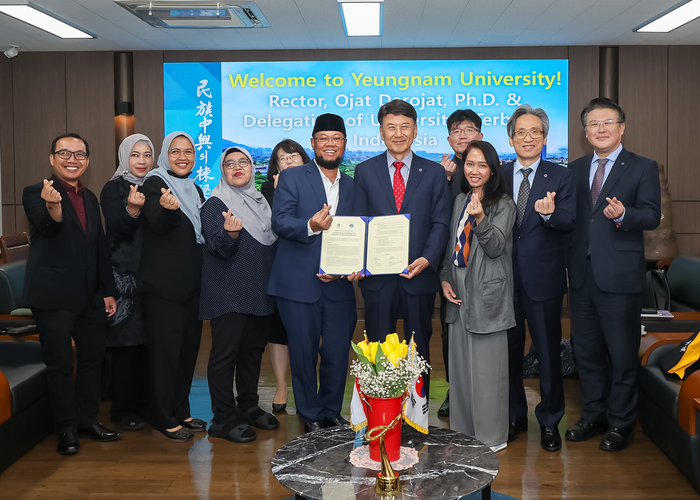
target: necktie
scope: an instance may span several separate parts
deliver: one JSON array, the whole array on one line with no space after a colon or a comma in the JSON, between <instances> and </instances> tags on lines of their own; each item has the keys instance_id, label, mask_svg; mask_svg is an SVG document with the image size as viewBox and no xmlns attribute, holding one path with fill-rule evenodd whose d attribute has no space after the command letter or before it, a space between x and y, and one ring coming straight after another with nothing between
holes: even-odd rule
<instances>
[{"instance_id":1,"label":"necktie","mask_svg":"<svg viewBox=\"0 0 700 500\"><path fill-rule=\"evenodd\" d=\"M405 192L405 183L400 171L404 164L403 162L394 162L393 165L395 167L395 171L393 181L393 190L397 209L397 213L400 213L403 199Z\"/></svg>"},{"instance_id":2,"label":"necktie","mask_svg":"<svg viewBox=\"0 0 700 500\"><path fill-rule=\"evenodd\" d=\"M591 187L591 197L592 205L595 207L602 189L603 182L605 171L605 166L609 160L606 158L598 158L598 167L594 176L593 181Z\"/></svg>"},{"instance_id":3,"label":"necktie","mask_svg":"<svg viewBox=\"0 0 700 500\"><path fill-rule=\"evenodd\" d=\"M530 192L530 184L528 180L528 177L532 170L531 168L520 169L523 175L523 179L518 192L517 207L517 219L516 219L518 227L520 227L523 221L524 215L528 200Z\"/></svg>"}]
</instances>

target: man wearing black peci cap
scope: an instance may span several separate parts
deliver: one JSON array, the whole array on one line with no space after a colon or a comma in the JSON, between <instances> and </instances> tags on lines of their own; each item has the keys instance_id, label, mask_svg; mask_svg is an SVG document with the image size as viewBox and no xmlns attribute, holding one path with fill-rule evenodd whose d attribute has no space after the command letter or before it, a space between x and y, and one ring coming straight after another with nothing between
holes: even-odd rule
<instances>
[{"instance_id":1,"label":"man wearing black peci cap","mask_svg":"<svg viewBox=\"0 0 700 500\"><path fill-rule=\"evenodd\" d=\"M276 297L278 308L289 338L289 350L293 389L299 417L305 425L305 432L348 423L339 415L342 407L348 364L348 354L357 316L353 285L343 277L318 274L321 245L322 231L329 228L334 215L352 215L353 201L353 179L339 171L347 140L343 119L339 115L323 114L316 119L311 142L316 157L306 165L282 171L273 198L272 229L279 237L279 244L268 286L268 294ZM320 353L319 377L315 370Z\"/></svg>"}]
</instances>

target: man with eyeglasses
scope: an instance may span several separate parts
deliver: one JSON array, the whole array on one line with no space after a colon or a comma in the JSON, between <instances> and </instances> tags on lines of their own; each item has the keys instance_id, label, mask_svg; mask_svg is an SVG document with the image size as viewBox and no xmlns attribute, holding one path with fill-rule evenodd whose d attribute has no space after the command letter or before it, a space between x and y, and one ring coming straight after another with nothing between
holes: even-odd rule
<instances>
[{"instance_id":1,"label":"man with eyeglasses","mask_svg":"<svg viewBox=\"0 0 700 500\"><path fill-rule=\"evenodd\" d=\"M552 163L541 157L549 130L549 118L544 110L525 104L516 108L506 124L509 142L516 152L516 160L503 166L502 170L508 192L516 203L516 219L513 229L513 253L514 303L516 326L508 330L509 362L509 442L515 440L519 434L528 430L528 406L523 380L524 351L526 336L526 321L537 356L540 382L540 401L535 410L541 433L541 446L547 451L553 452L561 449L561 437L557 427L564 414L564 392L561 365L561 316L563 297L567 290L565 257L566 247L566 233L570 232L574 224L576 199L572 172L563 166Z\"/></svg>"},{"instance_id":2,"label":"man with eyeglasses","mask_svg":"<svg viewBox=\"0 0 700 500\"><path fill-rule=\"evenodd\" d=\"M465 183L463 154L468 146L472 141L484 139L481 130L482 121L477 113L470 109L458 109L449 116L446 123L448 131L447 141L454 151L454 157L444 153L441 163L447 175L450 211L454 205L456 198L461 192ZM446 300L444 295L440 293L441 308L440 313L442 333L442 351L446 375L446 380L449 384L449 337L447 325L445 321ZM449 417L449 389L445 400L438 410L438 416Z\"/></svg>"},{"instance_id":3,"label":"man with eyeglasses","mask_svg":"<svg viewBox=\"0 0 700 500\"><path fill-rule=\"evenodd\" d=\"M342 117L332 114L317 116L312 135L311 144L315 154L315 159L303 166L282 170L275 190L272 214L272 229L279 237L279 243L268 286L268 294L276 297L279 311L289 339L289 352L293 389L298 414L306 432L313 432L322 428L350 424L341 415L348 365L348 353L357 318L355 295L352 283L344 277L319 274L322 231L329 228L334 216L352 215L354 183L352 178L338 170L347 145L346 130ZM316 370L320 353L320 364L318 376Z\"/></svg>"},{"instance_id":4,"label":"man with eyeglasses","mask_svg":"<svg viewBox=\"0 0 700 500\"><path fill-rule=\"evenodd\" d=\"M626 448L632 440L638 400L638 379L641 318L641 293L644 289L646 268L643 231L656 229L660 222L660 182L657 162L626 150L621 144L625 128L625 113L618 104L607 98L594 98L582 112L581 120L588 140L595 152L570 163L577 191L576 223L573 229L568 263L574 351L582 392L580 421L566 431L566 440L585 441L605 432L600 448L605 451L618 451Z\"/></svg>"},{"instance_id":5,"label":"man with eyeglasses","mask_svg":"<svg viewBox=\"0 0 700 500\"><path fill-rule=\"evenodd\" d=\"M399 314L403 319L404 336L408 342L414 332L418 352L429 362L429 344L432 333L432 317L436 294L440 289L437 269L446 247L449 234L450 210L445 169L438 164L415 155L410 149L418 133L416 109L405 101L396 99L384 104L377 113L381 136L387 148L386 152L359 164L355 171L355 191L354 214L360 216L375 216L411 214L407 273L398 275L382 275L368 276L359 283L365 303L365 322L367 334L371 341L383 341L388 333L395 332ZM426 398L429 392L429 374L423 374Z\"/></svg>"},{"instance_id":6,"label":"man with eyeglasses","mask_svg":"<svg viewBox=\"0 0 700 500\"><path fill-rule=\"evenodd\" d=\"M116 293L107 241L103 230L97 197L79 181L89 165L89 145L78 134L68 133L58 137L52 142L49 160L55 173L46 181L24 188L23 203L30 226L31 243L27 260L24 288L26 306L31 308L36 322L47 373L50 404L54 426L59 436L58 453L66 455L77 454L80 448L78 435L104 442L118 440L122 433L108 430L97 420L100 400L101 369L106 350L105 341L107 318L115 314L117 306L115 298ZM75 353L71 341L75 340Z\"/></svg>"}]
</instances>

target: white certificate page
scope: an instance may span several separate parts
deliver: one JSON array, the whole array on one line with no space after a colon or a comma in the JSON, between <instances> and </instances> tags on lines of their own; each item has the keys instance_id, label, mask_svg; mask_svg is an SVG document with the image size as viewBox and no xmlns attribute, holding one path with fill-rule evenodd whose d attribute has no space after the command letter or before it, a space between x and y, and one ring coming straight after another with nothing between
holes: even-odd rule
<instances>
[{"instance_id":1,"label":"white certificate page","mask_svg":"<svg viewBox=\"0 0 700 500\"><path fill-rule=\"evenodd\" d=\"M367 257L366 268L369 275L390 274L402 274L408 266L409 250L410 218L403 214L396 215L375 217L369 222L367 240Z\"/></svg>"},{"instance_id":2,"label":"white certificate page","mask_svg":"<svg viewBox=\"0 0 700 500\"><path fill-rule=\"evenodd\" d=\"M320 274L339 275L349 275L355 272L361 272L364 268L366 223L361 217L335 216L329 229L322 232L322 238L320 266Z\"/></svg>"}]
</instances>

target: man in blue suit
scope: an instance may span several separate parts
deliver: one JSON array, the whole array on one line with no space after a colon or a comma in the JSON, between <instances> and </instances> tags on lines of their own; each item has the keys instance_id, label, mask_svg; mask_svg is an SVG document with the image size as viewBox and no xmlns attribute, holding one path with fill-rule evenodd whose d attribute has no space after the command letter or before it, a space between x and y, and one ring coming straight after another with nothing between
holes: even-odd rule
<instances>
[{"instance_id":1,"label":"man in blue suit","mask_svg":"<svg viewBox=\"0 0 700 500\"><path fill-rule=\"evenodd\" d=\"M645 257L643 231L656 229L660 222L660 186L657 162L632 153L622 147L621 142L625 129L625 114L618 104L607 98L596 98L582 111L581 120L594 153L583 157L570 164L576 187L576 223L573 229L568 261L574 350L581 386L581 420L566 431L566 440L583 441L605 432L600 448L605 451L618 451L626 448L632 440L638 400L638 380L641 315L641 296L645 283Z\"/></svg>"},{"instance_id":2,"label":"man in blue suit","mask_svg":"<svg viewBox=\"0 0 700 500\"><path fill-rule=\"evenodd\" d=\"M268 294L275 296L280 314L289 338L289 350L293 389L299 417L305 425L305 432L348 423L340 414L342 407L348 364L348 355L357 317L355 297L352 283L343 277L318 274L321 246L322 231L329 228L334 215L352 215L353 197L353 179L338 170L346 147L346 132L343 120L339 115L325 114L318 117L314 126L311 142L316 158L304 166L283 170L274 197L272 217L272 229L279 237L278 249L269 281ZM321 358L318 378L316 370L319 353Z\"/></svg>"},{"instance_id":3,"label":"man in blue suit","mask_svg":"<svg viewBox=\"0 0 700 500\"><path fill-rule=\"evenodd\" d=\"M537 356L540 379L540 401L535 410L541 431L541 445L547 452L561 449L561 438L557 427L564 413L564 393L560 354L562 301L567 290L565 256L566 247L564 234L573 229L575 214L575 192L572 173L566 168L540 158L549 130L549 118L543 109L521 104L514 112L506 124L510 145L516 150L517 160L503 166L504 178L518 210L513 232L514 307L517 325L508 331L509 359L509 441L513 441L522 432L527 431L527 417L528 407L523 381L523 361L527 322Z\"/></svg>"},{"instance_id":4,"label":"man in blue suit","mask_svg":"<svg viewBox=\"0 0 700 500\"><path fill-rule=\"evenodd\" d=\"M365 318L367 335L371 341L384 340L386 335L395 331L399 313L404 321L404 335L408 340L414 331L419 354L429 362L429 343L432 333L431 319L434 308L435 295L441 288L436 270L440 259L444 253L449 233L450 210L445 171L441 165L414 155L410 148L417 135L416 112L412 105L402 100L393 100L383 105L377 113L381 136L388 151L360 164L355 169L355 189L354 214L361 216L378 216L404 214L411 214L408 268L405 275L377 275L364 278L359 284L365 303ZM429 375L423 375L427 396L429 389Z\"/></svg>"}]
</instances>

